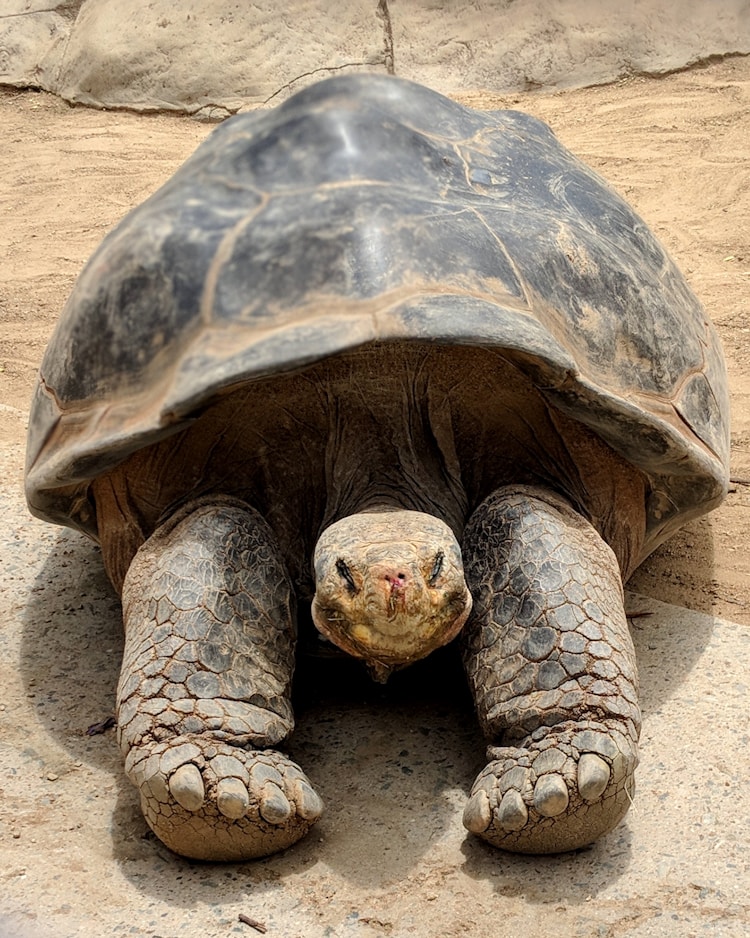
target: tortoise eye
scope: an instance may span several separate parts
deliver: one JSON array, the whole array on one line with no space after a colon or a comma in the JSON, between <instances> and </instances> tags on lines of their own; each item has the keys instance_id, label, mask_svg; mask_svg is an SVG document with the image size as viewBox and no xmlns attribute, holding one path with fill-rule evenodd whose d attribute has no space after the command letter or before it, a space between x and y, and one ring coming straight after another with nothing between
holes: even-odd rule
<instances>
[{"instance_id":1,"label":"tortoise eye","mask_svg":"<svg viewBox=\"0 0 750 938\"><path fill-rule=\"evenodd\" d=\"M442 572L444 561L444 552L439 551L436 556L428 581L429 586L433 586Z\"/></svg>"},{"instance_id":2,"label":"tortoise eye","mask_svg":"<svg viewBox=\"0 0 750 938\"><path fill-rule=\"evenodd\" d=\"M358 592L353 576L349 567L343 559L337 559L335 566L338 573L346 583L347 588L349 592L354 593Z\"/></svg>"}]
</instances>

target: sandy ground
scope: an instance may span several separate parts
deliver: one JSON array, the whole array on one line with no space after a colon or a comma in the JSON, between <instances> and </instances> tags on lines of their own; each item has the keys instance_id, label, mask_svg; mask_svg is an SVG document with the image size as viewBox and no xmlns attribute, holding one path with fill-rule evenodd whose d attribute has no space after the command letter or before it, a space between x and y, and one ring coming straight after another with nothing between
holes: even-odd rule
<instances>
[{"instance_id":1,"label":"sandy ground","mask_svg":"<svg viewBox=\"0 0 750 938\"><path fill-rule=\"evenodd\" d=\"M318 760L322 771L333 757L316 754L327 725L333 740L341 714L350 714L357 743L349 754L359 767L387 758L378 785L402 784L400 808L358 804L370 832L357 850L324 831L320 839L331 867L316 868L317 841L311 840L278 860L216 870L176 861L144 834L133 794L119 776L113 736L83 737L81 728L110 713L119 644L116 602L103 581L95 552L79 538L26 520L19 498L26 415L34 374L56 317L81 266L109 227L171 174L211 128L183 118L73 109L46 94L0 92L2 263L0 270L0 432L5 494L17 513L3 568L14 615L55 624L46 641L22 631L15 646L7 615L0 624L0 728L35 771L34 805L25 804L18 778L9 783L15 801L0 793L0 832L10 907L0 898L0 936L3 912L18 908L37 934L217 935L254 932L226 911L226 893L256 918L237 881L253 884L282 921L286 894L296 896L289 917L329 901L337 911L275 934L325 935L432 934L446 922L445 935L479 934L480 917L445 905L446 893L472 900L466 884L475 881L480 895L533 899L535 921L546 927L559 918L561 936L671 934L650 930L648 908L637 909L616 889L586 908L604 889L597 875L616 882L636 844L631 830L611 836L609 853L589 854L564 873L568 891L530 888L528 880L555 876L551 866L513 860L499 879L488 877L486 850L460 847L458 829L446 836L441 811L459 814L464 793L443 784L474 740L463 700L443 702L434 685L425 700L396 687L387 720L356 738L357 726L377 695L361 688L327 708L310 703L320 733L298 742L305 765ZM732 621L713 644L698 639L698 624L686 644L642 641L639 649L658 671L658 655L687 656L693 664L708 648L718 676L734 666L744 676L736 651L750 626L750 556L745 547L750 511L750 58L733 58L661 79L633 79L605 87L541 95L492 98L478 93L461 99L475 106L523 108L548 121L565 144L599 171L635 206L675 257L721 331L727 357L733 413L731 492L723 508L686 528L645 563L629 585L645 597ZM695 924L674 934L745 935L750 917L724 895L717 918L696 913ZM429 757L442 808L415 830L409 808L427 796L414 778L415 767ZM427 844L436 838L442 849L464 850L463 880L457 883L445 861L419 865ZM140 897L144 923L132 926L117 875ZM43 887L31 873L35 855L62 864ZM390 738L407 715L413 720L411 743L394 751ZM336 905L337 871L353 880L359 892ZM445 759L426 754L423 743L433 733L445 736ZM420 895L421 908L407 908L399 897L402 882ZM671 708L695 704L690 688L669 696ZM68 696L38 688L51 673ZM671 680L679 686L688 671L670 660ZM707 886L682 879L691 902ZM732 907L737 930L715 924ZM36 737L40 727L55 740L48 753ZM728 720L720 698L713 701L716 724ZM368 790L350 782L347 804ZM518 926L535 936L523 914L515 906ZM22 681L11 687L20 647ZM468 786L471 772L461 766L457 781Z\"/></svg>"}]
</instances>

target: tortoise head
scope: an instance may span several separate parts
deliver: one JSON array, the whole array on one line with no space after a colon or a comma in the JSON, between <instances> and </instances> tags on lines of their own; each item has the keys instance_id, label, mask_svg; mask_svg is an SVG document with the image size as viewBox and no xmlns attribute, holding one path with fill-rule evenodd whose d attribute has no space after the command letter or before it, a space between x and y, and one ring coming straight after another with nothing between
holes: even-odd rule
<instances>
[{"instance_id":1,"label":"tortoise head","mask_svg":"<svg viewBox=\"0 0 750 938\"><path fill-rule=\"evenodd\" d=\"M316 589L312 610L315 625L322 634L348 653L365 661L374 679L384 682L392 671L418 660L449 641L459 632L471 609L472 599L464 578L460 547L451 529L439 519L425 513L403 510L357 513L338 521L323 531L317 543L314 558Z\"/></svg>"}]
</instances>

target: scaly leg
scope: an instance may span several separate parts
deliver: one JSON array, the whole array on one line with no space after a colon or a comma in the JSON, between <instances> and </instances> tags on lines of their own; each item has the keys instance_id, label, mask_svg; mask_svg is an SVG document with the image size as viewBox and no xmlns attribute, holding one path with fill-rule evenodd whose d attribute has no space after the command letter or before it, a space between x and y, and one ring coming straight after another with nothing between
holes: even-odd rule
<instances>
[{"instance_id":1,"label":"scaly leg","mask_svg":"<svg viewBox=\"0 0 750 938\"><path fill-rule=\"evenodd\" d=\"M192 502L159 527L137 553L124 580L123 602L126 642L118 695L118 731L128 776L139 789L144 817L160 839L178 854L205 860L237 860L266 855L284 848L303 837L321 813L322 803L299 767L275 749L293 730L290 688L294 662L295 626L290 582L268 526L256 512L235 499L221 498Z\"/></svg>"},{"instance_id":2,"label":"scaly leg","mask_svg":"<svg viewBox=\"0 0 750 938\"><path fill-rule=\"evenodd\" d=\"M640 722L635 658L624 610L620 572L614 554L590 524L555 495L540 489L519 486L498 490L477 508L466 529L463 549L467 581L475 598L474 611L465 629L464 660L480 723L490 741L488 764L476 780L463 818L466 827L496 846L513 852L554 853L587 845L614 827L627 812L633 792Z\"/></svg>"}]
</instances>

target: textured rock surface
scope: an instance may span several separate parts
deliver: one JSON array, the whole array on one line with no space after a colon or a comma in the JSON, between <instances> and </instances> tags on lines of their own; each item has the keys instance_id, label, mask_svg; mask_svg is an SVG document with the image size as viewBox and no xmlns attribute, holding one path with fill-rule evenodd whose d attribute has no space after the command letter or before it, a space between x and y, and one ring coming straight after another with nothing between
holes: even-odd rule
<instances>
[{"instance_id":1,"label":"textured rock surface","mask_svg":"<svg viewBox=\"0 0 750 938\"><path fill-rule=\"evenodd\" d=\"M648 0L621 3L616 0L534 0L530 2L458 0L452 3L424 4L393 3L393 39L396 73L446 91L463 89L524 90L554 86L567 87L601 84L632 73L657 74L680 68L712 55L750 51L750 13L746 0L716 0L711 4L696 0L685 0L679 4Z\"/></svg>"},{"instance_id":2,"label":"textured rock surface","mask_svg":"<svg viewBox=\"0 0 750 938\"><path fill-rule=\"evenodd\" d=\"M247 103L260 104L303 77L311 81L344 68L386 70L383 26L370 0L354 0L337 8L335 18L324 0L306 0L281 7L270 0L264 0L247 6L226 0L187 0L177 6L169 0L73 0L78 15L63 27L63 12L0 14L0 81L8 84L38 86L59 94L67 100L96 106L132 108L138 110L173 109L221 117ZM64 51L46 35L51 17L65 38ZM44 67L39 71L32 49Z\"/></svg>"},{"instance_id":3,"label":"textured rock surface","mask_svg":"<svg viewBox=\"0 0 750 938\"><path fill-rule=\"evenodd\" d=\"M0 14L0 83L9 85L39 87L51 90L55 89L66 44L77 15L80 0L62 0L57 4L39 0L4 0Z\"/></svg>"},{"instance_id":4,"label":"textured rock surface","mask_svg":"<svg viewBox=\"0 0 750 938\"><path fill-rule=\"evenodd\" d=\"M54 90L67 99L84 103L133 107L137 109L166 108L192 111L215 107L236 110L245 102L261 104L302 75L311 81L343 68L384 68L383 33L369 0L353 0L337 7L334 19L325 0L310 0L281 6L273 0L264 0L247 6L224 0L190 0L177 6L170 0L90 0L81 7Z\"/></svg>"},{"instance_id":5,"label":"textured rock surface","mask_svg":"<svg viewBox=\"0 0 750 938\"><path fill-rule=\"evenodd\" d=\"M188 0L178 5L169 0L67 0L55 4L37 0L6 0L0 13L0 83L51 90L72 102L140 110L173 109L218 118L247 105L259 105L340 69L392 72L448 92L479 89L503 91L603 83L634 72L663 73L715 55L750 52L750 16L746 0L689 1L676 5L644 0L625 5L615 0L550 0L408 3L397 0L356 0L333 8L324 0L301 0L281 6L269 0L243 5L230 0Z\"/></svg>"}]
</instances>

